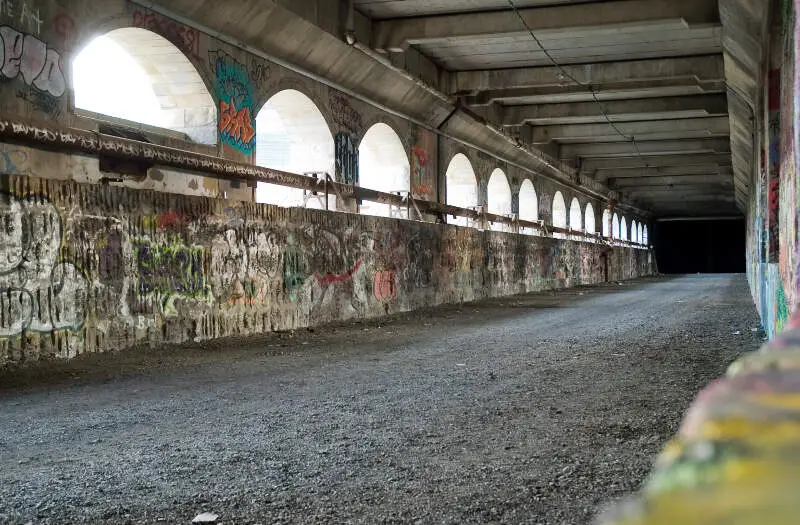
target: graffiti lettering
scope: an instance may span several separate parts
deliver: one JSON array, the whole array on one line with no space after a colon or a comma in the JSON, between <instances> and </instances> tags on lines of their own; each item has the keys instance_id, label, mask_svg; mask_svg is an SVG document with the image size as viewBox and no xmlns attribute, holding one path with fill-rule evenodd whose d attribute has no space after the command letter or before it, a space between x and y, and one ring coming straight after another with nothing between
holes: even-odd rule
<instances>
[{"instance_id":1,"label":"graffiti lettering","mask_svg":"<svg viewBox=\"0 0 800 525\"><path fill-rule=\"evenodd\" d=\"M88 282L79 270L71 263L59 259L62 237L61 217L51 202L41 198L18 199L14 196L4 195L0 199L0 337L15 337L26 331L47 332L62 330L79 331L85 322L87 308Z\"/></svg>"},{"instance_id":2,"label":"graffiti lettering","mask_svg":"<svg viewBox=\"0 0 800 525\"><path fill-rule=\"evenodd\" d=\"M146 29L159 34L175 45L182 51L196 60L200 61L200 34L198 30L186 26L153 12L136 10L133 14L132 26L136 27Z\"/></svg>"},{"instance_id":3,"label":"graffiti lettering","mask_svg":"<svg viewBox=\"0 0 800 525\"><path fill-rule=\"evenodd\" d=\"M375 273L373 287L374 295L379 301L388 302L395 298L397 293L396 278L394 271L386 270L388 271L380 271Z\"/></svg>"},{"instance_id":4,"label":"graffiti lettering","mask_svg":"<svg viewBox=\"0 0 800 525\"><path fill-rule=\"evenodd\" d=\"M359 158L358 151L351 136L344 133L338 133L335 137L335 157L336 179L346 184L357 184L359 180L358 172L359 168Z\"/></svg>"},{"instance_id":5,"label":"graffiti lettering","mask_svg":"<svg viewBox=\"0 0 800 525\"><path fill-rule=\"evenodd\" d=\"M30 7L27 2L23 2L20 11L19 23L24 27L27 27L29 31L35 32L36 35L40 35L42 20L40 16L38 8Z\"/></svg>"},{"instance_id":6,"label":"graffiti lettering","mask_svg":"<svg viewBox=\"0 0 800 525\"><path fill-rule=\"evenodd\" d=\"M252 114L253 101L252 89L246 68L225 51L209 51L209 64L215 75L215 87L219 102L219 118L218 129L221 137L225 142L244 153L249 154L253 152L255 147L255 124Z\"/></svg>"},{"instance_id":7,"label":"graffiti lettering","mask_svg":"<svg viewBox=\"0 0 800 525\"><path fill-rule=\"evenodd\" d=\"M304 268L302 262L302 257L298 250L294 249L288 249L284 255L284 287L287 294L292 302L296 301L301 287L304 281Z\"/></svg>"},{"instance_id":8,"label":"graffiti lettering","mask_svg":"<svg viewBox=\"0 0 800 525\"><path fill-rule=\"evenodd\" d=\"M7 26L0 26L0 78L14 79L21 75L22 79L26 84L55 97L60 97L66 91L66 80L62 70L60 54L31 34L23 34Z\"/></svg>"},{"instance_id":9,"label":"graffiti lettering","mask_svg":"<svg viewBox=\"0 0 800 525\"><path fill-rule=\"evenodd\" d=\"M420 198L427 198L431 196L432 192L431 186L429 185L431 176L428 156L425 150L418 146L413 146L411 154L412 186L412 192L415 197Z\"/></svg>"},{"instance_id":10,"label":"graffiti lettering","mask_svg":"<svg viewBox=\"0 0 800 525\"><path fill-rule=\"evenodd\" d=\"M210 298L210 290L206 284L203 268L204 248L181 246L171 246L160 244L153 244L148 239L132 241L132 245L137 266L138 286L137 290L140 295L155 294L163 298L165 307L176 296L199 299L205 299Z\"/></svg>"},{"instance_id":11,"label":"graffiti lettering","mask_svg":"<svg viewBox=\"0 0 800 525\"><path fill-rule=\"evenodd\" d=\"M347 98L337 91L331 91L329 97L330 108L335 122L351 134L358 134L363 128L363 123L360 114L352 108Z\"/></svg>"},{"instance_id":12,"label":"graffiti lettering","mask_svg":"<svg viewBox=\"0 0 800 525\"><path fill-rule=\"evenodd\" d=\"M255 137L255 130L252 124L253 121L248 107L237 110L234 99L228 103L221 101L220 102L219 132L239 146L251 143Z\"/></svg>"}]
</instances>

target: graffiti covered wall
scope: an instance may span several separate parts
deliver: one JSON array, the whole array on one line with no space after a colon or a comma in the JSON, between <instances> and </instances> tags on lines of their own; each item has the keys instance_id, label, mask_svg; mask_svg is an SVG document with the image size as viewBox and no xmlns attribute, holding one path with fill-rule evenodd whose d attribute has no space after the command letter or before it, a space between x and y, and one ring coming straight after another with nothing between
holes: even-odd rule
<instances>
[{"instance_id":1,"label":"graffiti covered wall","mask_svg":"<svg viewBox=\"0 0 800 525\"><path fill-rule=\"evenodd\" d=\"M797 265L800 260L797 256L797 233L799 180L797 176L798 130L795 122L800 91L796 66L798 41L795 12L792 2L783 2L780 12L780 34L773 37L773 54L778 62L764 79L766 87L762 108L766 123L760 138L762 146L760 158L761 168L754 177L748 208L747 272L752 294L768 336L772 338L784 329L797 298Z\"/></svg>"},{"instance_id":2,"label":"graffiti covered wall","mask_svg":"<svg viewBox=\"0 0 800 525\"><path fill-rule=\"evenodd\" d=\"M443 225L274 206L34 178L27 175L4 175L6 191L0 200L0 289L0 367L33 360L126 348L143 343L155 345L296 328L338 320L377 316L426 306L604 281L607 269L611 280L651 274L650 253L644 250L485 231Z\"/></svg>"}]
</instances>

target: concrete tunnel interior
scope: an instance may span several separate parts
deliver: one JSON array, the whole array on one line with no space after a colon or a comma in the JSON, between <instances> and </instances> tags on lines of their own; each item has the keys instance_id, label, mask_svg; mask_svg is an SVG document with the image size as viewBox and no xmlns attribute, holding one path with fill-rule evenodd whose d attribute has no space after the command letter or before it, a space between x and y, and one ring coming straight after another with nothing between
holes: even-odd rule
<instances>
[{"instance_id":1,"label":"concrete tunnel interior","mask_svg":"<svg viewBox=\"0 0 800 525\"><path fill-rule=\"evenodd\" d=\"M0 523L309 523L589 523L627 525L796 522L798 427L800 196L800 0L243 0L239 2L140 0L0 1L0 369L1 457L10 465L0 475ZM231 475L228 486L206 475L215 464ZM214 437L202 422L215 421Z\"/></svg>"}]
</instances>

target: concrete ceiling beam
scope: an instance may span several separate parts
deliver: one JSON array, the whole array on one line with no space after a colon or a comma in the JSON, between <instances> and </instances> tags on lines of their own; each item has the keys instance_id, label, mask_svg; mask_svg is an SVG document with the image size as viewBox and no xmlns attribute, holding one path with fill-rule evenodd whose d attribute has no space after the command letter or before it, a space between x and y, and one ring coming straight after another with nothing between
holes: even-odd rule
<instances>
[{"instance_id":1,"label":"concrete ceiling beam","mask_svg":"<svg viewBox=\"0 0 800 525\"><path fill-rule=\"evenodd\" d=\"M522 8L518 11L529 28L539 33L551 31L571 32L577 36L584 30L596 31L611 30L616 26L645 25L663 25L687 26L720 22L716 3L693 0L617 0L594 4L560 5L545 7ZM400 50L408 45L452 41L461 37L470 37L522 33L528 32L511 10L505 9L500 11L463 13L384 20L374 22L372 28L372 46L379 50Z\"/></svg>"},{"instance_id":2,"label":"concrete ceiling beam","mask_svg":"<svg viewBox=\"0 0 800 525\"><path fill-rule=\"evenodd\" d=\"M658 140L684 138L696 138L726 136L731 132L727 116L632 122L584 124L568 124L548 126L534 126L532 140L534 144L542 144L554 141L579 143L629 141L633 136L637 141L644 140Z\"/></svg>"},{"instance_id":3,"label":"concrete ceiling beam","mask_svg":"<svg viewBox=\"0 0 800 525\"><path fill-rule=\"evenodd\" d=\"M716 183L727 185L733 185L732 177L726 174L705 174L703 175L680 175L674 176L652 177L620 178L608 178L608 185L610 189L640 188L680 186L689 186L701 184Z\"/></svg>"},{"instance_id":4,"label":"concrete ceiling beam","mask_svg":"<svg viewBox=\"0 0 800 525\"><path fill-rule=\"evenodd\" d=\"M732 175L732 167L718 164L702 164L687 166L641 167L641 162L638 168L599 170L595 172L599 178L606 179L615 179L657 177L721 173Z\"/></svg>"},{"instance_id":5,"label":"concrete ceiling beam","mask_svg":"<svg viewBox=\"0 0 800 525\"><path fill-rule=\"evenodd\" d=\"M602 102L602 106L594 102L586 102L555 104L502 106L502 125L507 126L523 125L527 123L538 125L599 123L606 121L606 116L613 122L622 122L652 120L685 117L696 117L726 115L728 110L727 101L723 94L684 96Z\"/></svg>"},{"instance_id":6,"label":"concrete ceiling beam","mask_svg":"<svg viewBox=\"0 0 800 525\"><path fill-rule=\"evenodd\" d=\"M476 94L483 91L504 90L515 88L540 88L549 86L553 89L573 89L577 87L590 92L589 85L596 92L618 89L626 85L632 88L653 84L659 81L671 81L682 80L682 85L692 85L701 86L705 83L721 81L725 79L723 55L718 55L595 63L582 65L535 67L489 70L465 71L451 73L449 84L451 94L460 95ZM580 86L568 77L573 78L585 86Z\"/></svg>"},{"instance_id":7,"label":"concrete ceiling beam","mask_svg":"<svg viewBox=\"0 0 800 525\"><path fill-rule=\"evenodd\" d=\"M709 164L730 166L732 162L731 155L727 153L717 154L701 154L692 154L654 155L644 158L645 164L649 167L659 167L705 165ZM613 170L642 169L643 160L637 157L629 158L617 157L615 158L587 159L582 163L581 172L592 173L602 170Z\"/></svg>"},{"instance_id":8,"label":"concrete ceiling beam","mask_svg":"<svg viewBox=\"0 0 800 525\"><path fill-rule=\"evenodd\" d=\"M607 143L564 144L559 149L559 157L563 160L582 158L627 157L637 157L642 154L642 158L651 155L710 153L730 153L730 141L726 139L692 139L685 140L649 141L637 143L638 149L631 142Z\"/></svg>"}]
</instances>

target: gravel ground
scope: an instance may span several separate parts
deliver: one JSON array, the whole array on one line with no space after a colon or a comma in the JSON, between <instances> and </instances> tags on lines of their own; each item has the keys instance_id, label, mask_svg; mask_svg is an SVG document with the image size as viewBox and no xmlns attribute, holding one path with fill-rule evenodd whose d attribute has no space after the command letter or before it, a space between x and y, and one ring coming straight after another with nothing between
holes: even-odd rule
<instances>
[{"instance_id":1,"label":"gravel ground","mask_svg":"<svg viewBox=\"0 0 800 525\"><path fill-rule=\"evenodd\" d=\"M660 447L673 433L693 396L739 355L757 348L763 336L743 275L697 276L641 280L551 293L534 294L400 315L380 320L157 351L145 350L92 357L0 375L0 523L187 523L202 510L218 513L222 523L491 523L588 524L604 503L638 489Z\"/></svg>"}]
</instances>

